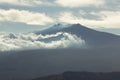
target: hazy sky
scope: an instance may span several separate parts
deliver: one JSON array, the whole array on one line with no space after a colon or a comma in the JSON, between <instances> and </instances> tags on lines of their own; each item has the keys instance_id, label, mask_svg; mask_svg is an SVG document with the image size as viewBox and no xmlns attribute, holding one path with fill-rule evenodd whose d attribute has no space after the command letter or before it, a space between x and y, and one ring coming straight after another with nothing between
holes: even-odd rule
<instances>
[{"instance_id":1,"label":"hazy sky","mask_svg":"<svg viewBox=\"0 0 120 80\"><path fill-rule=\"evenodd\" d=\"M86 26L92 27L95 28L120 28L120 0L0 0L0 31L6 31L21 32L25 32L34 30L38 30L42 28L44 28L49 25L49 26L56 23L60 22L61 23L80 23Z\"/></svg>"}]
</instances>

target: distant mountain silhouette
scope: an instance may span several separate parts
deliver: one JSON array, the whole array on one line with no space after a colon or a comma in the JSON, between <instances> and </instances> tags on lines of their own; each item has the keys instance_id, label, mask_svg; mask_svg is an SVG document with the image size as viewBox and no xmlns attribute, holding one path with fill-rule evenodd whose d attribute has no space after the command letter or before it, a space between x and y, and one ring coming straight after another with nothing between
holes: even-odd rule
<instances>
[{"instance_id":1,"label":"distant mountain silhouette","mask_svg":"<svg viewBox=\"0 0 120 80\"><path fill-rule=\"evenodd\" d=\"M58 32L67 32L75 35L79 37L80 37L85 40L88 45L95 48L96 47L104 47L119 46L120 44L120 36L112 34L113 33L102 32L91 29L80 24L76 24L66 25L66 26L61 24L58 24L54 25L54 26L44 30L35 32L37 34L44 34L42 35L50 34L54 34Z\"/></svg>"},{"instance_id":2,"label":"distant mountain silhouette","mask_svg":"<svg viewBox=\"0 0 120 80\"><path fill-rule=\"evenodd\" d=\"M111 72L107 73L97 72L73 72L67 71L69 72L65 72L61 74L57 75L55 75L44 77L33 79L34 80L120 80L120 72Z\"/></svg>"},{"instance_id":3,"label":"distant mountain silhouette","mask_svg":"<svg viewBox=\"0 0 120 80\"><path fill-rule=\"evenodd\" d=\"M15 34L11 33L6 36L7 37L11 39L17 39L17 36Z\"/></svg>"}]
</instances>

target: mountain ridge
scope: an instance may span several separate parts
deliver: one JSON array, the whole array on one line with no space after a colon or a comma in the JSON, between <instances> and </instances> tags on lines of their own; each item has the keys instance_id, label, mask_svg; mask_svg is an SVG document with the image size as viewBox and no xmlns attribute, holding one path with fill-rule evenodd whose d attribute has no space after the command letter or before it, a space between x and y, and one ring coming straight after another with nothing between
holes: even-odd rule
<instances>
[{"instance_id":1,"label":"mountain ridge","mask_svg":"<svg viewBox=\"0 0 120 80\"><path fill-rule=\"evenodd\" d=\"M88 72L84 71L78 72L68 71L66 72L65 72L61 74L48 76L47 77L43 77L34 79L31 80L119 80L120 78L120 72L103 72L105 73L101 72Z\"/></svg>"},{"instance_id":2,"label":"mountain ridge","mask_svg":"<svg viewBox=\"0 0 120 80\"><path fill-rule=\"evenodd\" d=\"M119 44L120 46L120 36L110 33L98 31L87 27L80 24L76 24L66 25L64 28L62 24L58 24L54 25L54 26L47 29L43 30L39 32L40 31L34 33L39 35L40 34L45 35L50 34L54 34L58 32L65 32L76 35L76 36L81 37L84 41L85 39L86 43L92 47L97 47L95 46L99 47L103 47L103 46L105 47L114 45L118 45ZM63 27L60 28L60 26L61 26ZM57 27L54 29L52 28ZM59 28L57 29L58 26Z\"/></svg>"}]
</instances>

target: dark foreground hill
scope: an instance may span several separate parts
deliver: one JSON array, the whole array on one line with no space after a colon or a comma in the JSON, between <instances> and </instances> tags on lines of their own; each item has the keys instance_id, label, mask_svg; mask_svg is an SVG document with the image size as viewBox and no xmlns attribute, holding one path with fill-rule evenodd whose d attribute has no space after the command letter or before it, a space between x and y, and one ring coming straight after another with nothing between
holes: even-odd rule
<instances>
[{"instance_id":1,"label":"dark foreground hill","mask_svg":"<svg viewBox=\"0 0 120 80\"><path fill-rule=\"evenodd\" d=\"M65 72L61 74L48 76L47 77L43 77L34 79L32 80L120 80L120 72L110 72L106 73L98 72L72 72L68 71L70 72Z\"/></svg>"},{"instance_id":2,"label":"dark foreground hill","mask_svg":"<svg viewBox=\"0 0 120 80\"><path fill-rule=\"evenodd\" d=\"M120 72L120 48L106 48L102 49L67 49L43 50L27 50L27 51L3 52L0 53L0 80L29 80L45 76L49 75L63 73L61 72L68 71L81 71L98 72L108 72L115 71ZM114 80L116 80L115 78Z\"/></svg>"}]
</instances>

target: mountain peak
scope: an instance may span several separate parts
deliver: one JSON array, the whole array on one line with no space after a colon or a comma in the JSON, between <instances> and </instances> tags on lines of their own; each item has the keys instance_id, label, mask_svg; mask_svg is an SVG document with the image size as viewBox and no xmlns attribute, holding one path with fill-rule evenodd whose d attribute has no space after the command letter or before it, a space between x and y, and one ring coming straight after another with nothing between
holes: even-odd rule
<instances>
[{"instance_id":1,"label":"mountain peak","mask_svg":"<svg viewBox=\"0 0 120 80\"><path fill-rule=\"evenodd\" d=\"M77 24L73 24L71 25L78 26L83 26L79 23L75 23Z\"/></svg>"},{"instance_id":2,"label":"mountain peak","mask_svg":"<svg viewBox=\"0 0 120 80\"><path fill-rule=\"evenodd\" d=\"M91 29L79 23L76 24L71 24L71 27L75 27L84 28Z\"/></svg>"},{"instance_id":3,"label":"mountain peak","mask_svg":"<svg viewBox=\"0 0 120 80\"><path fill-rule=\"evenodd\" d=\"M57 28L61 27L64 28L72 26L84 26L79 23L73 24L65 24L61 23L57 23L52 26L53 27L57 27Z\"/></svg>"},{"instance_id":4,"label":"mountain peak","mask_svg":"<svg viewBox=\"0 0 120 80\"><path fill-rule=\"evenodd\" d=\"M17 37L15 34L11 33L7 36L7 37L11 39L16 39Z\"/></svg>"},{"instance_id":5,"label":"mountain peak","mask_svg":"<svg viewBox=\"0 0 120 80\"><path fill-rule=\"evenodd\" d=\"M63 24L59 23L55 23L57 24L54 24L54 26L61 26Z\"/></svg>"}]
</instances>

